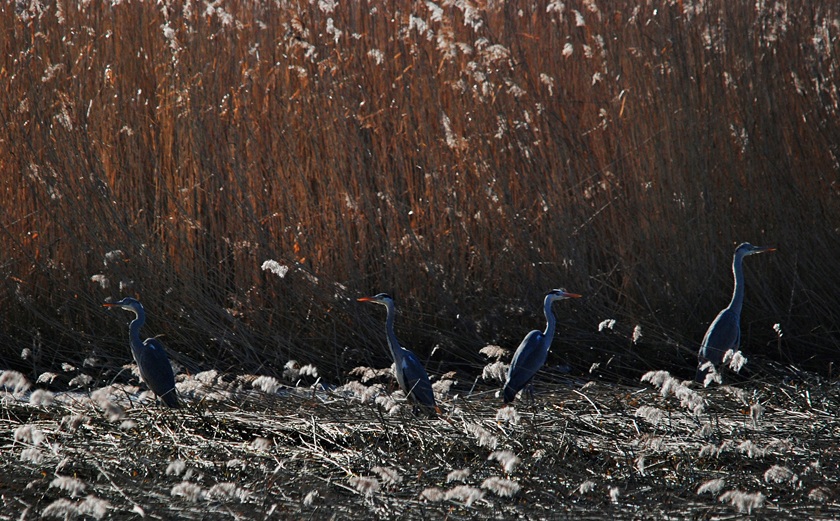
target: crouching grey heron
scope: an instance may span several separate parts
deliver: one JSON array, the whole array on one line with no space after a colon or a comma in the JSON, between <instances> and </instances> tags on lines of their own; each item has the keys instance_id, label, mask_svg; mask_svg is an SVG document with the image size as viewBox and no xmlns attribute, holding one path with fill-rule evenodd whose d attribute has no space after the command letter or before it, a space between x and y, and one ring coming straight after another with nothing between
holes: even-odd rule
<instances>
[{"instance_id":1,"label":"crouching grey heron","mask_svg":"<svg viewBox=\"0 0 840 521\"><path fill-rule=\"evenodd\" d=\"M436 404L434 393L428 375L420 361L413 352L400 346L394 331L394 322L396 313L394 299L386 293L380 293L374 296L358 298L357 302L370 302L385 306L387 311L386 324L386 337L395 366L396 377L400 387L410 399L430 412L434 411L439 413L441 411Z\"/></svg>"},{"instance_id":2,"label":"crouching grey heron","mask_svg":"<svg viewBox=\"0 0 840 521\"><path fill-rule=\"evenodd\" d=\"M744 278L742 265L744 257L755 254L775 251L774 247L767 247L755 246L749 243L742 243L736 248L733 259L732 269L734 276L734 291L729 305L720 312L709 327L703 339L698 355L698 369L696 375L696 382L705 383L709 363L716 367L721 364L727 351L738 351L740 343L740 317L744 296Z\"/></svg>"},{"instance_id":3,"label":"crouching grey heron","mask_svg":"<svg viewBox=\"0 0 840 521\"><path fill-rule=\"evenodd\" d=\"M149 338L141 342L139 332L145 321L145 314L144 309L140 302L133 298L127 297L115 303L105 302L104 307L113 308L118 307L134 313L136 318L129 324L129 340L133 357L138 366L141 378L153 393L161 399L165 405L171 408L179 408L179 402L175 385L174 375L167 355L161 342L154 338Z\"/></svg>"},{"instance_id":4,"label":"crouching grey heron","mask_svg":"<svg viewBox=\"0 0 840 521\"><path fill-rule=\"evenodd\" d=\"M562 300L572 298L580 298L581 295L568 292L564 289L554 289L547 293L544 300L544 312L548 323L544 332L534 330L528 333L515 352L509 369L503 392L504 396L504 403L509 403L514 400L518 392L531 382L535 374L544 364L554 336L556 319L552 311L552 303L557 300Z\"/></svg>"}]
</instances>

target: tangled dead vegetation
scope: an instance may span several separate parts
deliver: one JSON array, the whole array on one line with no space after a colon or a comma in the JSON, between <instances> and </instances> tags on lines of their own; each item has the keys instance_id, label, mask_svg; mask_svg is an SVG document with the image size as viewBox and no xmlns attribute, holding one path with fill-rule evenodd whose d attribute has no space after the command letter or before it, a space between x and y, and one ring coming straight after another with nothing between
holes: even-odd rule
<instances>
[{"instance_id":1,"label":"tangled dead vegetation","mask_svg":"<svg viewBox=\"0 0 840 521\"><path fill-rule=\"evenodd\" d=\"M494 391L471 392L452 381L442 403L446 414L436 418L415 417L398 394L387 395L382 385L357 383L333 389L290 388L251 376L196 375L178 383L188 406L177 411L156 407L133 386L113 385L88 393L35 393L8 374L0 430L2 448L2 519L127 517L134 515L180 519L243 518L438 518L445 515L453 519L574 516L626 518L678 516L706 518L758 512L776 518L840 516L837 498L840 428L836 415L840 401L839 387L816 377L704 389L662 373L649 373L638 386L568 382L559 390L538 393L536 401L503 408Z\"/></svg>"}]
</instances>

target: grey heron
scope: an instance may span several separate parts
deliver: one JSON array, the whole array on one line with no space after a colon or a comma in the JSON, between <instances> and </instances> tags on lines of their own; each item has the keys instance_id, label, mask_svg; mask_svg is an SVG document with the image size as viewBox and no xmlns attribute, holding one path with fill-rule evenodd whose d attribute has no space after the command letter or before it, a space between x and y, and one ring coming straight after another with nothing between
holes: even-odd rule
<instances>
[{"instance_id":1,"label":"grey heron","mask_svg":"<svg viewBox=\"0 0 840 521\"><path fill-rule=\"evenodd\" d=\"M399 343L394 331L394 323L396 312L394 299L386 293L380 293L374 296L358 298L357 302L370 302L385 306L387 311L386 324L386 337L395 366L396 379L399 385L409 398L429 411L441 412L436 403L434 393L428 375L420 361L413 352L402 347Z\"/></svg>"},{"instance_id":2,"label":"grey heron","mask_svg":"<svg viewBox=\"0 0 840 521\"><path fill-rule=\"evenodd\" d=\"M535 374L544 364L554 336L556 319L552 311L552 303L557 300L562 300L572 298L580 298L581 295L568 292L564 289L552 289L544 298L544 311L547 322L545 331L534 330L528 333L514 353L503 392L504 396L504 403L509 403L514 400L518 392L531 382Z\"/></svg>"},{"instance_id":3,"label":"grey heron","mask_svg":"<svg viewBox=\"0 0 840 521\"><path fill-rule=\"evenodd\" d=\"M179 407L179 402L175 385L174 375L167 355L161 342L155 338L149 338L141 342L139 332L145 321L145 314L144 309L140 302L133 298L127 297L117 302L107 302L103 304L105 307L112 308L118 307L134 313L136 318L129 324L129 342L133 357L138 366L141 378L155 395L159 397L168 407L175 408Z\"/></svg>"},{"instance_id":4,"label":"grey heron","mask_svg":"<svg viewBox=\"0 0 840 521\"><path fill-rule=\"evenodd\" d=\"M704 364L711 363L716 367L722 362L727 350L738 351L740 343L740 317L744 296L744 278L742 264L745 256L776 250L772 247L755 246L749 243L742 243L736 248L733 259L732 269L734 276L734 291L729 305L721 311L710 325L703 339L698 355L698 369L695 377L698 382L705 383L706 375L709 369L703 368Z\"/></svg>"}]
</instances>

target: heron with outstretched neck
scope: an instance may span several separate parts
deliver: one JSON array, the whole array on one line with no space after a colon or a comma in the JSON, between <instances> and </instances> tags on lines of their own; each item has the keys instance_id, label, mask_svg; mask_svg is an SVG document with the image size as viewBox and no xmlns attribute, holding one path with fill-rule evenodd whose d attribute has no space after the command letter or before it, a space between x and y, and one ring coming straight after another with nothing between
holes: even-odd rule
<instances>
[{"instance_id":1,"label":"heron with outstretched neck","mask_svg":"<svg viewBox=\"0 0 840 521\"><path fill-rule=\"evenodd\" d=\"M545 331L534 330L528 333L515 352L509 369L508 369L506 382L503 391L504 403L509 403L514 400L518 392L531 383L536 373L544 364L555 333L556 319L552 310L552 305L554 301L581 297L581 295L568 292L564 289L554 289L547 293L544 300L544 311L547 322Z\"/></svg>"},{"instance_id":2,"label":"heron with outstretched neck","mask_svg":"<svg viewBox=\"0 0 840 521\"><path fill-rule=\"evenodd\" d=\"M738 351L740 344L740 316L742 308L745 290L743 270L743 261L744 257L755 254L775 251L774 247L767 247L755 246L749 243L742 243L736 248L733 259L732 269L734 276L734 288L732 297L728 306L721 310L709 327L703 339L698 355L698 369L696 375L696 381L705 384L706 376L708 372L708 364L718 367L722 362L727 351Z\"/></svg>"},{"instance_id":3,"label":"heron with outstretched neck","mask_svg":"<svg viewBox=\"0 0 840 521\"><path fill-rule=\"evenodd\" d=\"M440 412L435 400L434 393L427 372L414 353L400 345L394 331L394 323L396 312L395 303L392 297L384 292L371 297L363 297L356 300L360 302L369 302L384 305L387 311L386 322L386 338L395 366L395 376L400 387L411 400L430 411Z\"/></svg>"},{"instance_id":4,"label":"heron with outstretched neck","mask_svg":"<svg viewBox=\"0 0 840 521\"><path fill-rule=\"evenodd\" d=\"M148 338L144 341L140 340L139 332L145 321L145 314L144 309L140 302L133 298L127 297L117 302L105 302L104 306L110 308L120 308L135 313L135 319L129 324L129 342L133 357L138 366L141 378L153 393L162 400L164 404L171 408L179 408L179 402L175 385L174 374L168 357L161 342L155 338Z\"/></svg>"}]
</instances>

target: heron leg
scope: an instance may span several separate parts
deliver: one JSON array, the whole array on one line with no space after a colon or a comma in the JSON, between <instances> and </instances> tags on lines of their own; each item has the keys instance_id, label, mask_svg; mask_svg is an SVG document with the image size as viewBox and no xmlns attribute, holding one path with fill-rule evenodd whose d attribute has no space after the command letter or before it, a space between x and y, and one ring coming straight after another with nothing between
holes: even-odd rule
<instances>
[{"instance_id":1,"label":"heron leg","mask_svg":"<svg viewBox=\"0 0 840 521\"><path fill-rule=\"evenodd\" d=\"M412 414L416 417L426 417L430 418L435 416L437 412L440 412L436 406L434 409L420 404L414 403L412 409Z\"/></svg>"},{"instance_id":2,"label":"heron leg","mask_svg":"<svg viewBox=\"0 0 840 521\"><path fill-rule=\"evenodd\" d=\"M532 378L526 385L526 392L529 398L530 403L532 406L535 402L535 398L533 380Z\"/></svg>"}]
</instances>

